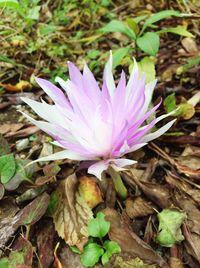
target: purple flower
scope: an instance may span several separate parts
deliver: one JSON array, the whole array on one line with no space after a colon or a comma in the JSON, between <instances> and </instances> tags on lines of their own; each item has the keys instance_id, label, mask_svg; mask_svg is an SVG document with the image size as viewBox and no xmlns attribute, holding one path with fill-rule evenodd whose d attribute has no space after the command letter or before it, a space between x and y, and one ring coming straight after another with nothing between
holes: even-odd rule
<instances>
[{"instance_id":1,"label":"purple flower","mask_svg":"<svg viewBox=\"0 0 200 268\"><path fill-rule=\"evenodd\" d=\"M150 132L157 122L172 114L173 113L166 114L153 119L150 123L145 124L146 120L153 116L161 103L148 110L151 101L154 88L156 84L156 79L145 86L145 74L140 76L136 61L133 70L127 83L123 70L118 84L116 87L112 73L112 53L104 69L102 90L86 64L82 73L70 62L68 63L70 80L65 81L57 76L56 80L63 89L63 91L48 81L40 78L35 79L41 88L49 95L54 102L54 105L50 105L43 101L39 102L23 97L22 100L30 106L44 121L37 121L26 114L24 114L30 121L55 139L54 144L66 149L52 155L39 159L39 161L45 161L63 159L67 158L74 160L92 160L88 172L100 178L102 173L110 165L117 170L121 170L126 166L136 163L136 161L119 157L134 151L144 146L150 141L157 138L167 131L176 120L173 120L154 132Z\"/></svg>"}]
</instances>

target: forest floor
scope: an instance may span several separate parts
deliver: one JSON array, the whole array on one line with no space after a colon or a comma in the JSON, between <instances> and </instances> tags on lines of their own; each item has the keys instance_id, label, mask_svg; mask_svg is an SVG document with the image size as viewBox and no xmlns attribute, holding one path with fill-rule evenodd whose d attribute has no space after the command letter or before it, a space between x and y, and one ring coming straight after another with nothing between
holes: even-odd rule
<instances>
[{"instance_id":1,"label":"forest floor","mask_svg":"<svg viewBox=\"0 0 200 268\"><path fill-rule=\"evenodd\" d=\"M158 267L180 268L185 267L200 267L200 106L200 2L180 0L172 1L156 1L146 0L128 1L120 0L114 1L108 0L94 1L90 0L20 1L13 1L0 1L0 133L0 268L27 268L32 267L81 268L92 258L100 261L93 267L149 268ZM109 50L113 50L114 66L114 74L117 81L123 67L128 77L134 56L150 81L156 77L158 81L154 93L152 103L156 104L161 97L163 101L158 114L163 114L178 108L177 121L168 132L143 148L129 155L129 159L133 159L139 161L130 169L120 174L128 191L126 198L122 198L116 193L113 182L107 173L101 181L87 174L87 170L76 161L67 160L36 164L25 166L32 160L51 154L57 150L52 144L52 138L28 122L19 111L26 112L34 118L38 118L19 98L24 96L37 100L43 99L51 104L51 101L36 83L33 77L43 77L54 83L55 77L68 78L67 61L73 61L81 70L86 62L100 83L102 82L103 67L109 55ZM97 240L90 237L88 242L88 224L100 211L104 213L106 221L110 222L110 227L106 238L117 242L122 251L113 248L109 253L112 257L103 265L99 250L83 255L82 251L85 244ZM170 14L156 19L143 30L145 23L151 16L163 10L175 10L183 16ZM147 40L141 45L142 39L147 32L156 33L160 40L159 44L153 39ZM117 21L123 21L124 25L117 28Z\"/></svg>"}]
</instances>

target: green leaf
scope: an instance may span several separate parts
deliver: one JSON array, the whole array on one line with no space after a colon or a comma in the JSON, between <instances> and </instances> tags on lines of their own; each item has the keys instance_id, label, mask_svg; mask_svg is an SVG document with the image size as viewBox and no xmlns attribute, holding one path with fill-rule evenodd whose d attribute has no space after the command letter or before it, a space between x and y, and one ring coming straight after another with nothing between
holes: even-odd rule
<instances>
[{"instance_id":1,"label":"green leaf","mask_svg":"<svg viewBox=\"0 0 200 268\"><path fill-rule=\"evenodd\" d=\"M147 17L147 15L142 15L138 16L132 19L137 23L140 23L138 22L145 20Z\"/></svg>"},{"instance_id":2,"label":"green leaf","mask_svg":"<svg viewBox=\"0 0 200 268\"><path fill-rule=\"evenodd\" d=\"M187 59L187 63L182 66L178 67L176 71L177 76L178 75L182 75L181 74L186 72L192 68L199 65L200 63L200 55L190 58Z\"/></svg>"},{"instance_id":3,"label":"green leaf","mask_svg":"<svg viewBox=\"0 0 200 268\"><path fill-rule=\"evenodd\" d=\"M29 11L26 17L31 20L39 20L40 12L40 10L41 6L36 6L30 9L29 10Z\"/></svg>"},{"instance_id":4,"label":"green leaf","mask_svg":"<svg viewBox=\"0 0 200 268\"><path fill-rule=\"evenodd\" d=\"M135 33L137 35L139 32L139 27L137 23L136 23L134 19L130 18L127 18L126 23L127 21L127 24L131 30L132 29Z\"/></svg>"},{"instance_id":5,"label":"green leaf","mask_svg":"<svg viewBox=\"0 0 200 268\"><path fill-rule=\"evenodd\" d=\"M92 267L98 262L100 257L103 255L104 251L102 247L96 243L91 243L84 247L84 250L80 257L81 261L82 264L87 267Z\"/></svg>"},{"instance_id":6,"label":"green leaf","mask_svg":"<svg viewBox=\"0 0 200 268\"><path fill-rule=\"evenodd\" d=\"M164 103L164 105L168 114L170 112L173 111L176 107L176 100L175 93L173 93L171 94L165 98Z\"/></svg>"},{"instance_id":7,"label":"green leaf","mask_svg":"<svg viewBox=\"0 0 200 268\"><path fill-rule=\"evenodd\" d=\"M101 260L103 265L107 263L112 255L115 253L120 253L121 251L121 249L117 242L113 241L106 240L103 245L103 247L106 251L105 252L102 256Z\"/></svg>"},{"instance_id":8,"label":"green leaf","mask_svg":"<svg viewBox=\"0 0 200 268\"><path fill-rule=\"evenodd\" d=\"M18 12L21 16L25 17L24 9L21 6L17 0L0 0L0 7L5 8L5 7L10 8L12 8Z\"/></svg>"},{"instance_id":9,"label":"green leaf","mask_svg":"<svg viewBox=\"0 0 200 268\"><path fill-rule=\"evenodd\" d=\"M179 17L181 16L180 12L173 10L165 10L154 14L144 22L144 23L141 33L144 32L145 29L149 26L155 23L156 22L157 22L168 17L173 16Z\"/></svg>"},{"instance_id":10,"label":"green leaf","mask_svg":"<svg viewBox=\"0 0 200 268\"><path fill-rule=\"evenodd\" d=\"M175 209L165 209L160 213L158 213L158 217L159 223L158 233L156 237L156 241L162 246L169 247L173 246L175 243L180 242L184 240L184 236L182 235L181 230L180 228L183 222L186 218L186 213L178 209L173 208Z\"/></svg>"},{"instance_id":11,"label":"green leaf","mask_svg":"<svg viewBox=\"0 0 200 268\"><path fill-rule=\"evenodd\" d=\"M82 254L82 250L81 252L80 249L79 249L75 246L70 246L70 248L72 251L73 252L77 254Z\"/></svg>"},{"instance_id":12,"label":"green leaf","mask_svg":"<svg viewBox=\"0 0 200 268\"><path fill-rule=\"evenodd\" d=\"M149 57L145 57L139 62L138 63L138 67L141 74L144 73L145 73L146 78L145 83L146 81L146 84L154 80L155 80L156 74L154 60Z\"/></svg>"},{"instance_id":13,"label":"green leaf","mask_svg":"<svg viewBox=\"0 0 200 268\"><path fill-rule=\"evenodd\" d=\"M42 25L39 29L39 31L40 35L44 36L49 35L53 33L57 30L57 26L56 25L52 25L51 24L47 25Z\"/></svg>"},{"instance_id":14,"label":"green leaf","mask_svg":"<svg viewBox=\"0 0 200 268\"><path fill-rule=\"evenodd\" d=\"M113 64L112 68L115 69L119 64L120 66L120 64L124 57L128 54L129 50L129 47L123 47L125 48L120 48L114 51L113 54Z\"/></svg>"},{"instance_id":15,"label":"green leaf","mask_svg":"<svg viewBox=\"0 0 200 268\"><path fill-rule=\"evenodd\" d=\"M0 268L9 268L9 262L8 258L4 258L0 259Z\"/></svg>"},{"instance_id":16,"label":"green leaf","mask_svg":"<svg viewBox=\"0 0 200 268\"><path fill-rule=\"evenodd\" d=\"M108 232L110 228L110 223L108 222L104 219L105 215L103 213L99 212L97 214L95 219L91 219L88 225L88 232L90 236L95 237L101 238L105 236Z\"/></svg>"},{"instance_id":17,"label":"green leaf","mask_svg":"<svg viewBox=\"0 0 200 268\"><path fill-rule=\"evenodd\" d=\"M6 183L14 176L16 168L16 165L15 160L12 154L8 154L0 157L0 169L1 181L2 183Z\"/></svg>"},{"instance_id":18,"label":"green leaf","mask_svg":"<svg viewBox=\"0 0 200 268\"><path fill-rule=\"evenodd\" d=\"M99 32L103 33L118 32L122 33L131 39L135 40L136 39L136 35L135 35L134 31L127 26L121 21L117 20L113 20L106 25L100 29L99 28Z\"/></svg>"},{"instance_id":19,"label":"green leaf","mask_svg":"<svg viewBox=\"0 0 200 268\"><path fill-rule=\"evenodd\" d=\"M139 48L143 51L152 56L155 56L158 51L160 43L159 37L156 33L152 32L147 32L142 36L138 38L137 38L136 42Z\"/></svg>"},{"instance_id":20,"label":"green leaf","mask_svg":"<svg viewBox=\"0 0 200 268\"><path fill-rule=\"evenodd\" d=\"M165 28L159 31L157 31L158 34L165 33L173 33L181 36L188 37L194 37L194 35L188 31L186 29L184 26L176 26L178 27Z\"/></svg>"},{"instance_id":21,"label":"green leaf","mask_svg":"<svg viewBox=\"0 0 200 268\"><path fill-rule=\"evenodd\" d=\"M50 216L51 216L55 213L58 206L59 200L58 195L56 191L55 191L51 194L50 199L50 200L47 210L47 215Z\"/></svg>"}]
</instances>

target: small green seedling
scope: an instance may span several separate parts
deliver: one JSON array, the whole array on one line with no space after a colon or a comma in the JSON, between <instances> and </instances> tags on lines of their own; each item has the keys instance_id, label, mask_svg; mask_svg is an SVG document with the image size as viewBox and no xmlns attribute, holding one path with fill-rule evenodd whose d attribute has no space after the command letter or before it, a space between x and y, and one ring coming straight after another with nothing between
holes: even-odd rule
<instances>
[{"instance_id":1,"label":"small green seedling","mask_svg":"<svg viewBox=\"0 0 200 268\"><path fill-rule=\"evenodd\" d=\"M83 252L81 252L75 247L71 247L72 251L76 253L80 254L81 263L86 267L92 267L98 262L100 258L103 265L107 263L112 255L115 253L120 253L121 249L117 242L109 240L107 240L103 241L103 238L108 234L110 227L110 223L104 219L105 215L101 212L98 212L96 218L95 218L91 220L90 221L88 225L88 232L90 237L88 242L86 246L84 247Z\"/></svg>"}]
</instances>

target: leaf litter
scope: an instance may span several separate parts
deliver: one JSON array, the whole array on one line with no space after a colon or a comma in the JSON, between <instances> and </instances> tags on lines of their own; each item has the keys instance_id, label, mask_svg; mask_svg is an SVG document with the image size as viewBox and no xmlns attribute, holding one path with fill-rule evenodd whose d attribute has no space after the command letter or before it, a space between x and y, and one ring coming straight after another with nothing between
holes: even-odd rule
<instances>
[{"instance_id":1,"label":"leaf litter","mask_svg":"<svg viewBox=\"0 0 200 268\"><path fill-rule=\"evenodd\" d=\"M0 80L0 123L0 235L1 252L0 267L38 267L38 262L43 267L83 268L79 254L73 252L69 246L75 245L80 249L87 245L89 237L88 224L99 211L103 212L110 223L109 238L120 245L121 253L114 254L104 266L100 263L93 267L149 268L160 267L199 267L200 261L200 212L199 208L200 200L200 162L199 141L200 135L199 122L199 58L199 10L197 1L190 1L185 4L181 1L136 1L132 2L120 1L101 1L100 5L93 1L80 1L78 6L75 1L62 0L60 4L37 2L34 7L25 7L21 14L7 10L2 11L0 31L2 36L0 54L1 75ZM123 202L116 193L112 181L106 173L101 182L86 173L84 168L78 167L76 161L59 161L49 164L26 167L27 163L40 155L44 144L50 144L51 140L35 127L22 120L21 116L15 111L20 108L26 111L19 97L28 96L36 100L42 97L49 104L49 99L35 86L34 75L49 78L53 81L56 76L66 77L66 58L76 62L82 68L85 59L98 77L102 70L102 63L107 57L107 53L112 48L114 52L114 64L118 74L122 67L132 69L132 56L136 56L140 70L146 72L149 82L156 76L158 80L157 89L154 95L153 103L161 96L165 102L160 112L168 111L179 106L178 119L172 131L147 147L131 154L131 159L135 159L139 162L128 172L120 172L128 191L127 198ZM191 17L178 19L182 24L177 27L177 18L171 17L164 21L157 22L149 31L153 39L153 32L166 31L160 37L160 46L158 54L154 57L149 57L138 49L134 51L135 43L127 38L134 38L148 21L155 18L152 14L166 9L177 10L184 13L192 13ZM119 33L114 32L105 36L99 33L98 29L102 29L112 20L111 29L118 27ZM180 38L166 32L167 27L170 31L191 31L194 37L189 36ZM141 49L148 51L140 39L138 43ZM156 53L158 42L150 53ZM23 27L19 34L12 30ZM24 137L28 146L22 146ZM172 222L172 212L176 215ZM143 17L145 21L137 23Z\"/></svg>"}]
</instances>

